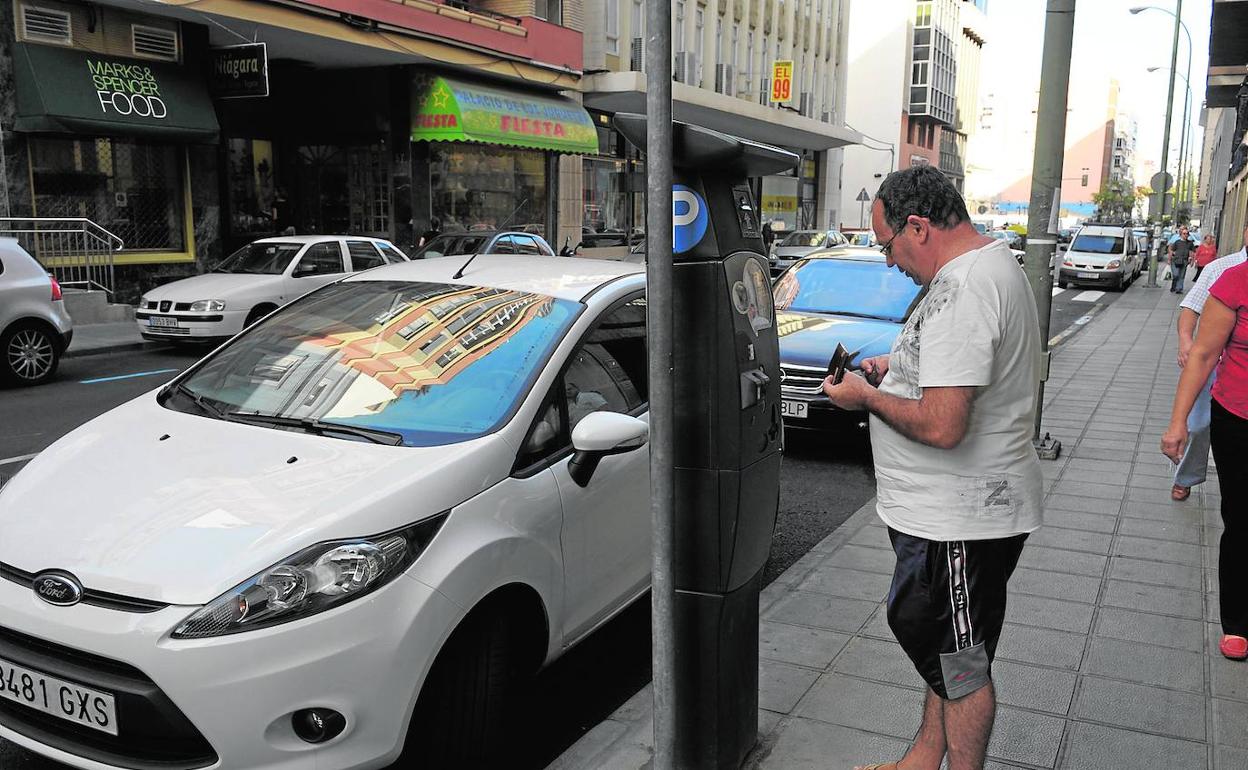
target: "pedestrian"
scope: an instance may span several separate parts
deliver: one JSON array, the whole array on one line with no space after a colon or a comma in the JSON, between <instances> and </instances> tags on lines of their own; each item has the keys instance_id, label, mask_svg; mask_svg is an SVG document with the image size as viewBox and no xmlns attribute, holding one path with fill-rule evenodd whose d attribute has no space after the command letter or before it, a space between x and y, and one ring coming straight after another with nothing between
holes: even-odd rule
<instances>
[{"instance_id":1,"label":"pedestrian","mask_svg":"<svg viewBox=\"0 0 1248 770\"><path fill-rule=\"evenodd\" d=\"M426 245L440 234L441 229L439 220L436 217L431 219L428 229L421 234L418 247L422 247Z\"/></svg>"},{"instance_id":2,"label":"pedestrian","mask_svg":"<svg viewBox=\"0 0 1248 770\"><path fill-rule=\"evenodd\" d=\"M1204 268L1213 261L1218 258L1216 242L1212 234L1206 234L1202 240L1201 244L1196 250L1194 256L1195 271L1194 280L1198 280Z\"/></svg>"},{"instance_id":3,"label":"pedestrian","mask_svg":"<svg viewBox=\"0 0 1248 770\"><path fill-rule=\"evenodd\" d=\"M919 734L901 763L908 768L937 769L947 754L949 770L982 769L997 706L990 671L1004 619L1007 582L1018 561L1027 536L1041 525L1042 475L1032 441L1040 358L1037 312L1031 289L1006 243L979 234L972 225L963 199L943 173L927 165L894 172L883 181L872 205L872 225L886 260L928 291L896 339L889 354L861 361L862 376L849 372L839 385L825 379L822 389L834 405L848 411L868 410L877 484L877 513L886 525L897 559L887 605L888 624L928 686ZM895 770L897 763L866 766Z\"/></svg>"},{"instance_id":4,"label":"pedestrian","mask_svg":"<svg viewBox=\"0 0 1248 770\"><path fill-rule=\"evenodd\" d=\"M764 248L765 254L769 256L771 253L772 245L776 236L771 221L766 221L762 227L762 238L764 242Z\"/></svg>"},{"instance_id":5,"label":"pedestrian","mask_svg":"<svg viewBox=\"0 0 1248 770\"><path fill-rule=\"evenodd\" d=\"M1190 440L1176 469L1171 494L1172 500L1183 501L1189 497L1192 487L1206 481L1210 443L1210 426L1211 392L1216 376L1216 369L1207 379L1187 418L1187 428ZM1196 337L1198 321L1209 296L1209 289L1226 270L1248 261L1248 251L1242 248L1239 252L1211 261L1203 273L1198 269L1195 283L1182 302L1178 323L1178 366L1185 368ZM1244 241L1248 244L1248 226L1243 233ZM1206 236L1205 242L1211 241L1211 236Z\"/></svg>"},{"instance_id":6,"label":"pedestrian","mask_svg":"<svg viewBox=\"0 0 1248 770\"><path fill-rule=\"evenodd\" d=\"M1169 262L1171 270L1171 285L1170 292L1175 293L1181 293L1184 289L1184 281L1187 268L1187 264L1195 249L1195 245L1190 236L1187 226L1180 226L1177 238L1171 241L1168 248Z\"/></svg>"},{"instance_id":7,"label":"pedestrian","mask_svg":"<svg viewBox=\"0 0 1248 770\"><path fill-rule=\"evenodd\" d=\"M1212 390L1210 439L1214 458L1220 470L1219 483L1223 529L1219 544L1218 569L1220 621L1223 633L1219 647L1223 657L1235 660L1248 659L1248 592L1244 588L1238 562L1248 551L1248 477L1242 471L1248 461L1248 263L1228 268L1211 286L1196 336L1176 391L1169 425L1160 443L1163 454L1178 463L1189 439L1187 420L1201 389L1216 366L1217 374Z\"/></svg>"},{"instance_id":8,"label":"pedestrian","mask_svg":"<svg viewBox=\"0 0 1248 770\"><path fill-rule=\"evenodd\" d=\"M275 232L280 235L288 237L297 234L294 226L292 206L282 186L277 186L275 190L271 208L271 217Z\"/></svg>"}]
</instances>

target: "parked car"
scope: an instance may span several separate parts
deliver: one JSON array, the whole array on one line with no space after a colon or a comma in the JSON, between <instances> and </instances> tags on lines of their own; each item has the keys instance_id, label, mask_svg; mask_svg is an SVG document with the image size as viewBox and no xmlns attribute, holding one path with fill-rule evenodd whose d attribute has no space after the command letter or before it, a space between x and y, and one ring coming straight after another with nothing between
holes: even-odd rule
<instances>
[{"instance_id":1,"label":"parked car","mask_svg":"<svg viewBox=\"0 0 1248 770\"><path fill-rule=\"evenodd\" d=\"M315 289L340 279L346 274L406 260L407 256L386 240L351 236L292 236L261 239L243 247L207 273L176 281L147 292L142 298L134 316L143 339L201 342L229 337L286 303Z\"/></svg>"},{"instance_id":2,"label":"parked car","mask_svg":"<svg viewBox=\"0 0 1248 770\"><path fill-rule=\"evenodd\" d=\"M70 344L73 334L72 320L66 310L60 284L13 238L0 238L0 383L11 385L34 385L46 382L54 376L61 357Z\"/></svg>"},{"instance_id":3,"label":"parked car","mask_svg":"<svg viewBox=\"0 0 1248 770\"><path fill-rule=\"evenodd\" d=\"M920 288L900 271L890 268L880 250L860 247L844 247L815 253L795 264L776 281L773 290L780 341L782 410L786 428L811 429L843 428L848 421L861 422L866 414L843 412L832 405L822 391L822 383L838 342L855 355L849 365L856 370L863 358L887 354L920 295Z\"/></svg>"},{"instance_id":4,"label":"parked car","mask_svg":"<svg viewBox=\"0 0 1248 770\"><path fill-rule=\"evenodd\" d=\"M878 245L873 229L867 228L844 228L840 231L845 237L849 245L869 247L874 247Z\"/></svg>"},{"instance_id":5,"label":"parked car","mask_svg":"<svg viewBox=\"0 0 1248 770\"><path fill-rule=\"evenodd\" d=\"M1022 237L1019 233L1009 230L995 230L984 233L989 237L1006 242L1019 264L1023 265L1025 257L1024 242Z\"/></svg>"},{"instance_id":6,"label":"parked car","mask_svg":"<svg viewBox=\"0 0 1248 770\"><path fill-rule=\"evenodd\" d=\"M837 246L848 245L848 240L839 230L796 230L774 241L769 257L772 277L780 274L797 260L818 250Z\"/></svg>"},{"instance_id":7,"label":"parked car","mask_svg":"<svg viewBox=\"0 0 1248 770\"><path fill-rule=\"evenodd\" d=\"M458 255L468 256L474 254L518 254L554 256L554 251L542 236L517 230L511 231L483 230L479 231L444 233L434 238L418 250L412 255L412 259L424 259Z\"/></svg>"},{"instance_id":8,"label":"parked car","mask_svg":"<svg viewBox=\"0 0 1248 770\"><path fill-rule=\"evenodd\" d=\"M1140 275L1142 263L1137 242L1131 227L1124 225L1090 223L1081 227L1063 257L1058 277L1058 288L1066 288L1073 284L1102 286L1121 291Z\"/></svg>"},{"instance_id":9,"label":"parked car","mask_svg":"<svg viewBox=\"0 0 1248 770\"><path fill-rule=\"evenodd\" d=\"M42 452L0 490L0 671L13 686L0 701L0 735L35 751L81 767L211 767L217 770L334 768L506 766L505 727L514 686L649 590L650 538L645 279L641 266L601 260L485 255L458 280L459 259L411 261L344 278L272 313L162 387L89 421Z\"/></svg>"}]
</instances>

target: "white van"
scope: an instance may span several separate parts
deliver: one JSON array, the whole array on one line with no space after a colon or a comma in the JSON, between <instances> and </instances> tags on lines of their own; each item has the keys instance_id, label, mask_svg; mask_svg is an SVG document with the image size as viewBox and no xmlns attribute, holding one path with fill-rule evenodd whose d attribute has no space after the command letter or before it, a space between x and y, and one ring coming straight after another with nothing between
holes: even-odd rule
<instances>
[{"instance_id":1,"label":"white van","mask_svg":"<svg viewBox=\"0 0 1248 770\"><path fill-rule=\"evenodd\" d=\"M1066 289L1071 283L1109 287L1116 290L1124 290L1141 272L1142 262L1138 244L1129 225L1088 223L1079 230L1064 255L1058 278L1058 286Z\"/></svg>"}]
</instances>

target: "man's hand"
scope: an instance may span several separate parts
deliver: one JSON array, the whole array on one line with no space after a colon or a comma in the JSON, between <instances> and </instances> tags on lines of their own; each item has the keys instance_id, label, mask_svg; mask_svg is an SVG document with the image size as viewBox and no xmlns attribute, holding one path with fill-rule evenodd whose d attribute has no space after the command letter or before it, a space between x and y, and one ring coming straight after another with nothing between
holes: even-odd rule
<instances>
[{"instance_id":1,"label":"man's hand","mask_svg":"<svg viewBox=\"0 0 1248 770\"><path fill-rule=\"evenodd\" d=\"M831 376L825 378L822 385L822 389L832 403L839 408L848 411L861 411L866 410L869 399L878 391L862 377L854 372L846 372L840 384L834 384Z\"/></svg>"},{"instance_id":2,"label":"man's hand","mask_svg":"<svg viewBox=\"0 0 1248 770\"><path fill-rule=\"evenodd\" d=\"M860 361L860 367L863 375L869 383L878 387L886 375L889 368L889 354L867 358Z\"/></svg>"}]
</instances>

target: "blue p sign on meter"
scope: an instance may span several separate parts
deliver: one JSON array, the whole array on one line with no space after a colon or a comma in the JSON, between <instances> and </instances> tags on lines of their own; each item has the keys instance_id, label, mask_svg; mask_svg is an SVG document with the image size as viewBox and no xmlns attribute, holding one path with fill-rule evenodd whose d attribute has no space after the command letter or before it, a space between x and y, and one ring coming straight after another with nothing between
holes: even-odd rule
<instances>
[{"instance_id":1,"label":"blue p sign on meter","mask_svg":"<svg viewBox=\"0 0 1248 770\"><path fill-rule=\"evenodd\" d=\"M695 247L705 235L709 220L705 200L695 191L684 185L673 185L673 253L684 253Z\"/></svg>"}]
</instances>

